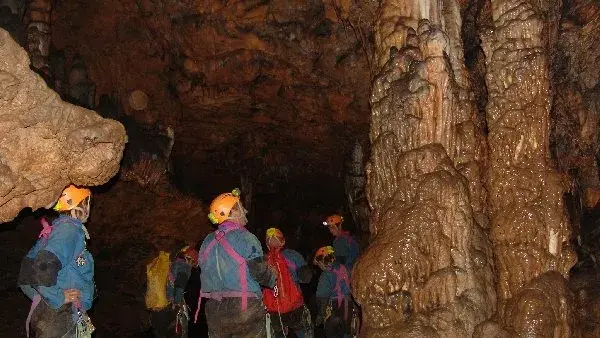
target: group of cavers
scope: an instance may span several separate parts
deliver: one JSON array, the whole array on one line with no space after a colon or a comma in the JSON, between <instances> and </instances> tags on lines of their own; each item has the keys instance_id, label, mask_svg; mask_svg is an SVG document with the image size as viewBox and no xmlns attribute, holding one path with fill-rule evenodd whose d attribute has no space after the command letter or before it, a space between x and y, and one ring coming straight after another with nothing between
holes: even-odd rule
<instances>
[{"instance_id":1,"label":"group of cavers","mask_svg":"<svg viewBox=\"0 0 600 338\"><path fill-rule=\"evenodd\" d=\"M215 231L206 236L199 250L189 245L178 251L172 261L168 255L156 257L147 267L147 276L151 275L161 260L168 260L165 277L161 285L155 285L149 280L146 295L146 305L150 311L150 319L153 337L187 337L188 321L196 321L202 304L204 308L209 337L314 337L315 327L322 325L326 338L344 338L356 336L360 322L358 309L351 296L350 281L352 267L359 254L358 243L342 228L343 216L331 215L323 223L335 237L332 245L319 248L314 255L313 264L321 269L316 292L317 317L313 322L299 284L310 283L313 277L313 269L298 252L285 247L285 236L278 228L269 228L265 235L266 255L256 236L246 229L247 211L241 203L239 189L219 195L211 203L208 218L216 227ZM95 328L86 312L92 307L95 294L93 257L86 248L86 240L90 237L84 224L89 217L91 193L89 189L69 185L52 208L60 215L49 223L42 217L42 230L37 241L24 258L17 283L32 302L26 322L27 336L31 333L37 338L91 337ZM184 293L193 267L199 267L201 287L195 316L191 315L185 301ZM155 290L162 292L166 301L156 303Z\"/></svg>"}]
</instances>

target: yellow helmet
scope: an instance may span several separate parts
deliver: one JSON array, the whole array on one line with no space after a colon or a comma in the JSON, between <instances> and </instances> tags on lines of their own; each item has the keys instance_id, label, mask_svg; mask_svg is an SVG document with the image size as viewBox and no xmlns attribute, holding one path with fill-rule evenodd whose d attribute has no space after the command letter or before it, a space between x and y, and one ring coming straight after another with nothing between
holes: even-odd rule
<instances>
[{"instance_id":1,"label":"yellow helmet","mask_svg":"<svg viewBox=\"0 0 600 338\"><path fill-rule=\"evenodd\" d=\"M53 208L56 211L66 211L71 210L76 207L86 198L91 197L91 191L86 188L78 188L72 184L65 188L62 193L61 196Z\"/></svg>"},{"instance_id":2,"label":"yellow helmet","mask_svg":"<svg viewBox=\"0 0 600 338\"><path fill-rule=\"evenodd\" d=\"M327 226L331 226L334 225L338 227L341 225L344 219L342 216L335 214L328 217L327 217L326 221L323 222L323 225Z\"/></svg>"},{"instance_id":3,"label":"yellow helmet","mask_svg":"<svg viewBox=\"0 0 600 338\"><path fill-rule=\"evenodd\" d=\"M282 232L278 229L273 227L274 228L269 228L266 232L266 243L268 247L273 246L282 247L285 243L285 238ZM270 243L275 243L271 246Z\"/></svg>"},{"instance_id":4,"label":"yellow helmet","mask_svg":"<svg viewBox=\"0 0 600 338\"><path fill-rule=\"evenodd\" d=\"M224 193L216 197L212 202L209 208L210 213L208 215L209 220L214 224L220 224L229 218L232 209L240 200L240 190L236 188L230 193Z\"/></svg>"}]
</instances>

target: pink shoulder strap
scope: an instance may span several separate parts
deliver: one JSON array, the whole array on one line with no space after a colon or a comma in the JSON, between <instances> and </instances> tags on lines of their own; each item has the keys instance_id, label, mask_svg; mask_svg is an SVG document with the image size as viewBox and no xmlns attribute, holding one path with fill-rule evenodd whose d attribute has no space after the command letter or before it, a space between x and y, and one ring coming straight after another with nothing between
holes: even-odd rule
<instances>
[{"instance_id":1,"label":"pink shoulder strap","mask_svg":"<svg viewBox=\"0 0 600 338\"><path fill-rule=\"evenodd\" d=\"M284 261L285 259L286 264L292 271L296 271L296 266L293 261L289 260L284 256Z\"/></svg>"},{"instance_id":2,"label":"pink shoulder strap","mask_svg":"<svg viewBox=\"0 0 600 338\"><path fill-rule=\"evenodd\" d=\"M200 254L202 264L206 261L211 250L216 244L220 244L231 258L238 263L238 276L241 288L241 307L242 311L247 310L248 296L248 288L246 270L246 260L238 253L233 248L228 241L224 238L226 234L236 229L240 229L240 227L230 227L217 232L212 240L206 247L204 251ZM198 300L198 306L195 315L195 322L196 322L200 310L201 300L203 293L201 293Z\"/></svg>"},{"instance_id":3,"label":"pink shoulder strap","mask_svg":"<svg viewBox=\"0 0 600 338\"><path fill-rule=\"evenodd\" d=\"M339 265L341 266L337 269L333 269L333 271L336 276L336 283L335 288L337 301L338 303L338 307L341 306L341 303L344 297L343 296L341 282L344 281L348 287L349 285L349 278L348 276L346 267L343 265Z\"/></svg>"},{"instance_id":4,"label":"pink shoulder strap","mask_svg":"<svg viewBox=\"0 0 600 338\"><path fill-rule=\"evenodd\" d=\"M40 233L38 238L42 238L47 241L52 231L52 227L47 221L45 218L41 218L42 229Z\"/></svg>"}]
</instances>

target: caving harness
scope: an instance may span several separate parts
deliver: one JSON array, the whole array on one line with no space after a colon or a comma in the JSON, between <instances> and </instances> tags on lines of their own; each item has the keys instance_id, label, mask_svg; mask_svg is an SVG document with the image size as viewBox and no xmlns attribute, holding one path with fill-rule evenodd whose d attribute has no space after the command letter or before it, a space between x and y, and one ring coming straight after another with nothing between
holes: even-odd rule
<instances>
[{"instance_id":1,"label":"caving harness","mask_svg":"<svg viewBox=\"0 0 600 338\"><path fill-rule=\"evenodd\" d=\"M91 320L79 302L73 304L73 306L76 310L74 326L60 338L66 337L74 328L75 330L75 338L91 338L92 333L95 331L95 327L91 321ZM32 303L26 321L26 334L28 338L30 335L30 324L33 313L42 300L41 294L36 289L36 293L32 300ZM42 229L38 237L43 240L43 245L45 246L52 232L53 228L43 216L41 219ZM89 239L89 234L83 223L82 226L86 239ZM77 261L78 265L79 261Z\"/></svg>"},{"instance_id":2,"label":"caving harness","mask_svg":"<svg viewBox=\"0 0 600 338\"><path fill-rule=\"evenodd\" d=\"M177 308L179 308L176 315L175 330L176 334L181 334L181 337L187 337L188 331L188 323L190 319L189 311L189 307L185 303Z\"/></svg>"},{"instance_id":3,"label":"caving harness","mask_svg":"<svg viewBox=\"0 0 600 338\"><path fill-rule=\"evenodd\" d=\"M220 301L224 298L241 298L241 310L244 311L247 309L249 297L258 298L256 294L248 292L247 277L247 263L244 257L237 253L230 243L225 239L225 235L234 230L246 230L243 227L235 223L231 222L219 228L215 233L214 237L199 255L201 264L206 261L211 250L215 245L219 244L232 259L238 263L238 275L241 291L217 291L205 292L201 290L198 299L197 308L194 317L194 323L198 322L197 321L201 305L202 298L212 299ZM266 316L266 326L267 338L271 338L271 322L269 313L267 311Z\"/></svg>"}]
</instances>

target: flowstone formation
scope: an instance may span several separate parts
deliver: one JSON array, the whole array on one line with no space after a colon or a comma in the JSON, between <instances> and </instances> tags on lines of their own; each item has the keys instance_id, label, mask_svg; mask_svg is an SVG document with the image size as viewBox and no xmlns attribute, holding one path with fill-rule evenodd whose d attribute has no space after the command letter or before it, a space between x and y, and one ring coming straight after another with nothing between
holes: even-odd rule
<instances>
[{"instance_id":1,"label":"flowstone formation","mask_svg":"<svg viewBox=\"0 0 600 338\"><path fill-rule=\"evenodd\" d=\"M374 219L371 225L372 241L353 270L353 294L362 306L366 337L470 337L478 324L489 318L495 312L492 254L486 233L488 225L485 207L486 196L481 177L481 166L486 157L481 134L475 114L475 107L464 66L460 36L461 19L458 5L453 1L434 2L418 1L408 3L400 1L383 1L377 22L375 40L375 62L380 67L372 90L371 159L367 169L368 183L367 192Z\"/></svg>"},{"instance_id":2,"label":"flowstone formation","mask_svg":"<svg viewBox=\"0 0 600 338\"><path fill-rule=\"evenodd\" d=\"M549 2L532 2L516 0L492 0L493 28L483 36L483 47L486 56L488 93L487 118L489 131L488 140L490 155L488 182L490 197L492 226L491 237L494 247L498 275L497 290L499 305L498 313L502 325L512 333L538 337L570 337L569 295L565 287L565 278L577 259L569 245L570 229L563 204L564 180L551 166L549 142L551 100L548 43L554 40L554 30L548 23L557 4Z\"/></svg>"},{"instance_id":3,"label":"flowstone formation","mask_svg":"<svg viewBox=\"0 0 600 338\"><path fill-rule=\"evenodd\" d=\"M115 121L101 118L94 112L63 102L58 95L47 87L44 81L29 68L30 63L26 52L10 37L8 32L0 29L0 223L13 219L21 209L28 206L34 209L48 205L57 199L64 187L70 183L79 185L92 186L105 183L117 172L127 138L123 126Z\"/></svg>"}]
</instances>

